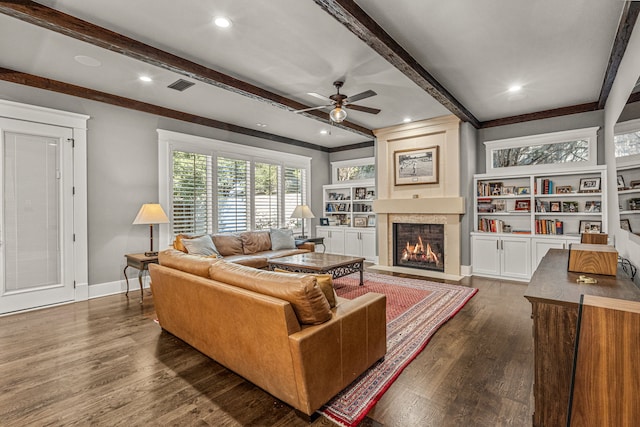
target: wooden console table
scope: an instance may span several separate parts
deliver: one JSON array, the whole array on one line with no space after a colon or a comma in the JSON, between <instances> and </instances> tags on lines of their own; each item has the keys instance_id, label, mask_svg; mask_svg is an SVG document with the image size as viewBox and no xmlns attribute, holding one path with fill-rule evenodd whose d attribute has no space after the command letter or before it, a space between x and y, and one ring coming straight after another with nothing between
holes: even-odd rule
<instances>
[{"instance_id":1,"label":"wooden console table","mask_svg":"<svg viewBox=\"0 0 640 427\"><path fill-rule=\"evenodd\" d=\"M539 265L528 286L524 296L532 303L532 310L534 345L534 393L535 407L533 418L533 427L565 426L567 422L568 408L573 366L579 303L581 294L607 297L625 300L640 301L640 290L620 268L616 276L585 274L598 279L598 284L577 284L576 279L582 274L567 272L569 250L550 249Z\"/></svg>"}]
</instances>

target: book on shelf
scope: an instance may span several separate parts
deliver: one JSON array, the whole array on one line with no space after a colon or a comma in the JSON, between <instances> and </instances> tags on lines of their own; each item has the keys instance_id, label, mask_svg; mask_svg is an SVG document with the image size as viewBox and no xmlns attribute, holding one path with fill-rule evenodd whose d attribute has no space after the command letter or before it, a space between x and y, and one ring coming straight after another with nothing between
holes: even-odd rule
<instances>
[{"instance_id":1,"label":"book on shelf","mask_svg":"<svg viewBox=\"0 0 640 427\"><path fill-rule=\"evenodd\" d=\"M555 220L536 220L535 223L536 234L549 235L563 235L563 221Z\"/></svg>"}]
</instances>

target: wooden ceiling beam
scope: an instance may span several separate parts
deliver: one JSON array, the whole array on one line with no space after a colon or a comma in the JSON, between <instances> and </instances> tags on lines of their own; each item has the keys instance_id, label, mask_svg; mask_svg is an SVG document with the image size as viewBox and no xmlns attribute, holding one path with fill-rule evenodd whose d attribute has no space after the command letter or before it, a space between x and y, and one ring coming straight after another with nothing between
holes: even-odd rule
<instances>
[{"instance_id":1,"label":"wooden ceiling beam","mask_svg":"<svg viewBox=\"0 0 640 427\"><path fill-rule=\"evenodd\" d=\"M599 110L597 102L592 102L588 103L553 109L513 116L481 122L480 129L520 123L536 120L540 120L568 115Z\"/></svg>"},{"instance_id":2,"label":"wooden ceiling beam","mask_svg":"<svg viewBox=\"0 0 640 427\"><path fill-rule=\"evenodd\" d=\"M474 127L479 128L480 124L477 118L463 105L399 44L352 0L314 0L317 4L394 66L451 112L462 120L471 123Z\"/></svg>"},{"instance_id":3,"label":"wooden ceiling beam","mask_svg":"<svg viewBox=\"0 0 640 427\"><path fill-rule=\"evenodd\" d=\"M225 74L101 27L48 7L29 0L1 0L0 5L0 13L16 18L29 23L126 56L169 71L263 102L275 107L291 111L309 108L308 106ZM374 134L371 130L348 121L333 124L333 126L371 138ZM315 110L298 114L330 125L329 114Z\"/></svg>"},{"instance_id":4,"label":"wooden ceiling beam","mask_svg":"<svg viewBox=\"0 0 640 427\"><path fill-rule=\"evenodd\" d=\"M598 102L598 109L604 108L617 74L621 62L623 58L634 27L640 12L640 1L626 1L623 10L609 60Z\"/></svg>"},{"instance_id":5,"label":"wooden ceiling beam","mask_svg":"<svg viewBox=\"0 0 640 427\"><path fill-rule=\"evenodd\" d=\"M69 95L133 110L182 121L258 138L326 152L330 152L329 148L306 142L244 127L224 122L147 103L71 84L5 68L0 67L0 80Z\"/></svg>"}]
</instances>

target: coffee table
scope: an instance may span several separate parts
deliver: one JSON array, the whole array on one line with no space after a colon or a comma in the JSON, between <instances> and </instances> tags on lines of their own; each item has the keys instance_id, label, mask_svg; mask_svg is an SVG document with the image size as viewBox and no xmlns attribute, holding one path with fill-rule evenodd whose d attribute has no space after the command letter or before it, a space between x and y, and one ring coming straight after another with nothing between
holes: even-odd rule
<instances>
[{"instance_id":1,"label":"coffee table","mask_svg":"<svg viewBox=\"0 0 640 427\"><path fill-rule=\"evenodd\" d=\"M313 273L322 273L331 274L334 279L356 272L360 272L360 281L359 285L363 286L363 270L365 258L333 254L327 254L314 252L307 253L272 259L268 260L269 270L280 269L292 272Z\"/></svg>"}]
</instances>

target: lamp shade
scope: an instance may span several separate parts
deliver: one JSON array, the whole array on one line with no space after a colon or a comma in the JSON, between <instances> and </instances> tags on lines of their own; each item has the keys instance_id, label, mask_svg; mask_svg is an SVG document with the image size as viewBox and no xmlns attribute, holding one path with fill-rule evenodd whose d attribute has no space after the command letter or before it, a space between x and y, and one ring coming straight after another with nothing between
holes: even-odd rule
<instances>
[{"instance_id":1,"label":"lamp shade","mask_svg":"<svg viewBox=\"0 0 640 427\"><path fill-rule=\"evenodd\" d=\"M162 208L160 204L143 204L133 222L133 224L160 224L169 223L169 219Z\"/></svg>"},{"instance_id":2,"label":"lamp shade","mask_svg":"<svg viewBox=\"0 0 640 427\"><path fill-rule=\"evenodd\" d=\"M307 205L298 205L294 210L290 218L315 218L315 216Z\"/></svg>"}]
</instances>

